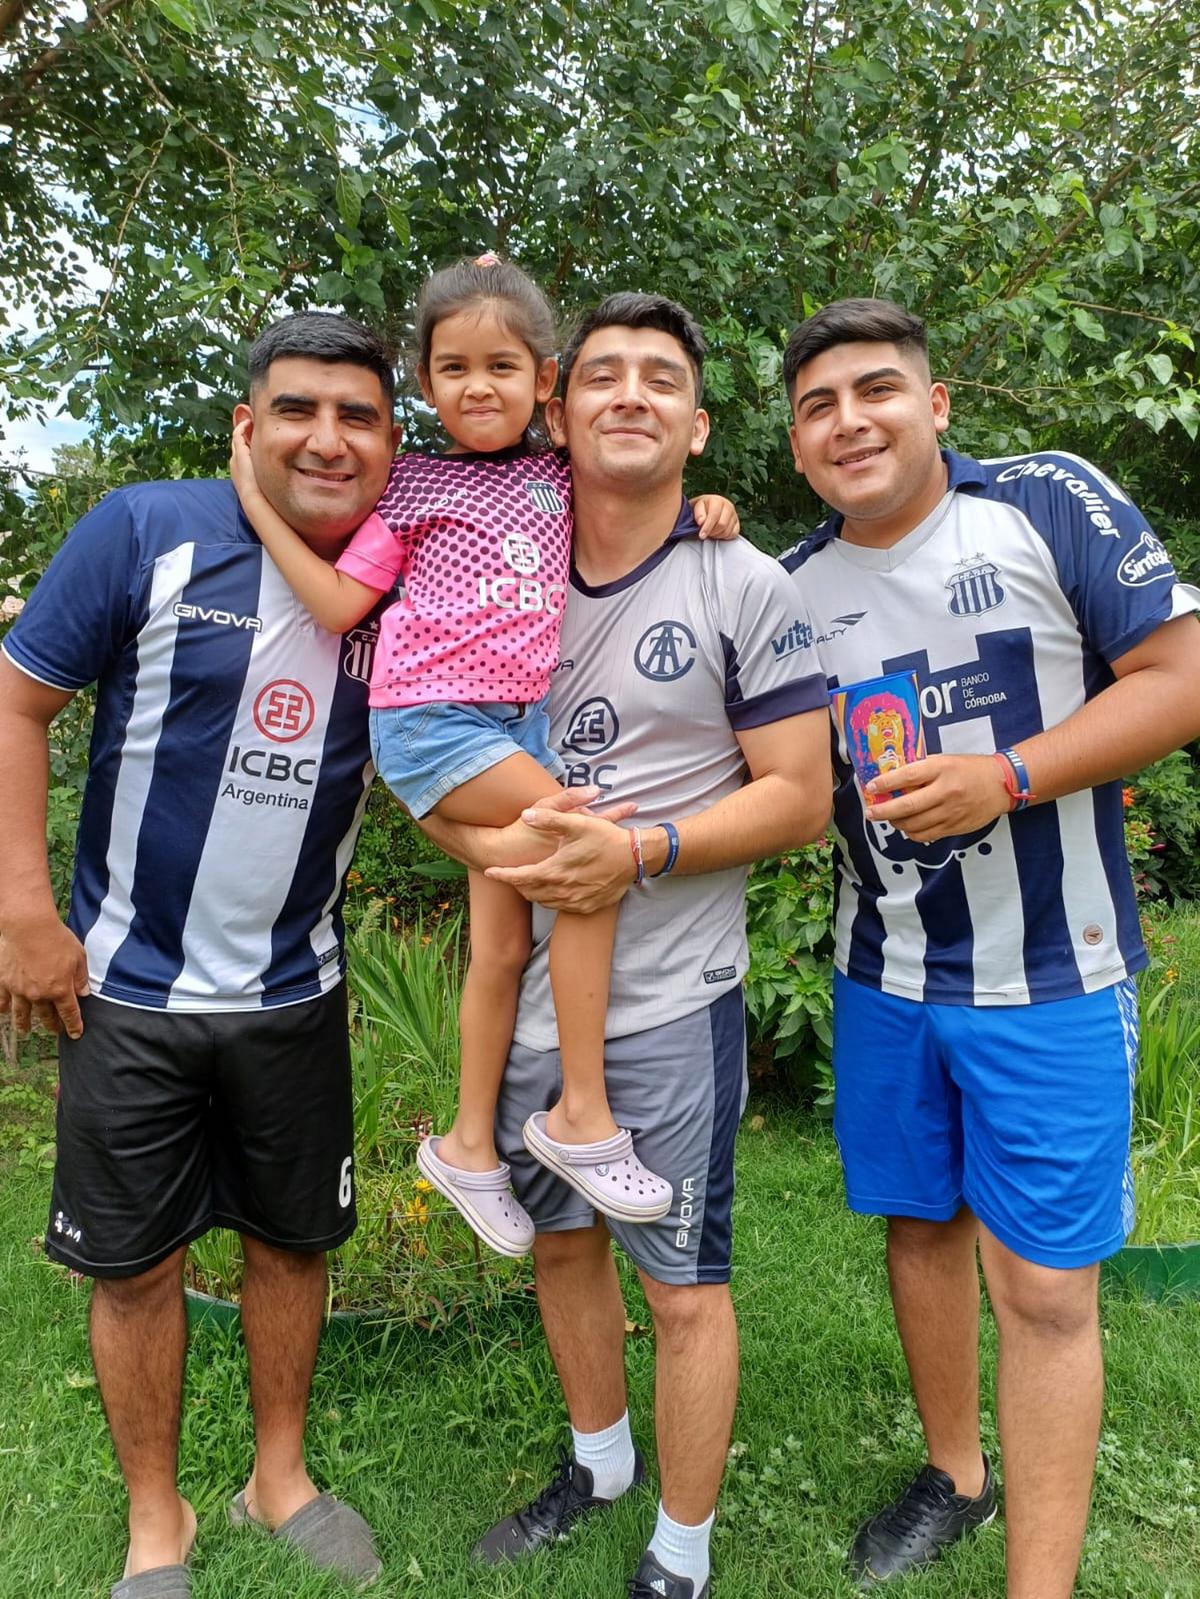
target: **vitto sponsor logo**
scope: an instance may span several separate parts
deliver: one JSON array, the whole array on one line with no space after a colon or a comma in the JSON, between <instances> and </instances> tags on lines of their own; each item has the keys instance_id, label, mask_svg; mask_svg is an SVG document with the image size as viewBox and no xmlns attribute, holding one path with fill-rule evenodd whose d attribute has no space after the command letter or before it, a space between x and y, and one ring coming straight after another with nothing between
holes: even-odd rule
<instances>
[{"instance_id":1,"label":"vitto sponsor logo","mask_svg":"<svg viewBox=\"0 0 1200 1599\"><path fill-rule=\"evenodd\" d=\"M1059 484L1080 501L1088 515L1089 523L1104 536L1120 538L1120 530L1114 523L1111 515L1112 505L1093 485L1078 475L1075 469L1052 462L1033 459L1013 464L998 474L996 481L1006 483L1024 478L1047 479ZM1130 502L1110 485L1111 496L1126 504Z\"/></svg>"},{"instance_id":2,"label":"vitto sponsor logo","mask_svg":"<svg viewBox=\"0 0 1200 1599\"><path fill-rule=\"evenodd\" d=\"M772 647L775 658L782 658L795 652L809 649L813 641L813 629L808 623L796 618L782 636L772 640Z\"/></svg>"},{"instance_id":3,"label":"vitto sponsor logo","mask_svg":"<svg viewBox=\"0 0 1200 1599\"><path fill-rule=\"evenodd\" d=\"M519 574L529 576L537 572L541 563L540 550L536 543L525 534L516 533L505 535L502 546L503 558L506 564Z\"/></svg>"},{"instance_id":4,"label":"vitto sponsor logo","mask_svg":"<svg viewBox=\"0 0 1200 1599\"><path fill-rule=\"evenodd\" d=\"M613 746L619 734L619 718L611 702L604 697L594 697L582 702L571 712L561 746L564 752L582 757L575 761L568 761L564 781L566 788L595 784L604 792L610 792L614 786L617 768L614 763L595 760Z\"/></svg>"},{"instance_id":5,"label":"vitto sponsor logo","mask_svg":"<svg viewBox=\"0 0 1200 1599\"><path fill-rule=\"evenodd\" d=\"M687 625L675 620L662 620L654 624L643 633L635 648L634 662L639 674L653 681L664 682L679 680L689 672L694 663L698 645L694 633Z\"/></svg>"},{"instance_id":6,"label":"vitto sponsor logo","mask_svg":"<svg viewBox=\"0 0 1200 1599\"><path fill-rule=\"evenodd\" d=\"M182 601L173 605L173 613L179 620L194 620L254 632L261 632L263 625L261 618L256 615L241 615L224 609L207 607Z\"/></svg>"},{"instance_id":7,"label":"vitto sponsor logo","mask_svg":"<svg viewBox=\"0 0 1200 1599\"><path fill-rule=\"evenodd\" d=\"M1124 586L1131 588L1139 588L1160 580L1173 578L1174 573L1169 554L1161 542L1148 530L1144 530L1136 546L1123 557L1118 566L1118 582Z\"/></svg>"},{"instance_id":8,"label":"vitto sponsor logo","mask_svg":"<svg viewBox=\"0 0 1200 1599\"><path fill-rule=\"evenodd\" d=\"M525 482L525 492L535 508L545 514L564 514L565 506L555 486L546 480L531 479Z\"/></svg>"},{"instance_id":9,"label":"vitto sponsor logo","mask_svg":"<svg viewBox=\"0 0 1200 1599\"><path fill-rule=\"evenodd\" d=\"M255 699L252 713L255 726L261 735L277 743L290 743L302 737L311 729L315 716L315 703L311 694L304 685L295 680L276 680L264 686Z\"/></svg>"},{"instance_id":10,"label":"vitto sponsor logo","mask_svg":"<svg viewBox=\"0 0 1200 1599\"><path fill-rule=\"evenodd\" d=\"M679 1224L676 1235L675 1248L683 1250L688 1247L695 1214L695 1199L696 1179L692 1177L685 1177L680 1186L681 1197L679 1215Z\"/></svg>"}]
</instances>

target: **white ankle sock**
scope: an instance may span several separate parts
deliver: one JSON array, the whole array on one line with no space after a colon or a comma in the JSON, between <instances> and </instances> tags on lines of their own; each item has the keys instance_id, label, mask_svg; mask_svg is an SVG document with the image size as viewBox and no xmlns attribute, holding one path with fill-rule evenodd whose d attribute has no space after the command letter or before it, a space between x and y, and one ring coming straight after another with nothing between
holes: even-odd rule
<instances>
[{"instance_id":1,"label":"white ankle sock","mask_svg":"<svg viewBox=\"0 0 1200 1599\"><path fill-rule=\"evenodd\" d=\"M676 1576L689 1579L693 1585L693 1594L699 1595L710 1575L709 1541L714 1520L713 1513L701 1524L694 1526L677 1523L666 1512L660 1500L657 1521L648 1548L665 1570Z\"/></svg>"},{"instance_id":2,"label":"white ankle sock","mask_svg":"<svg viewBox=\"0 0 1200 1599\"><path fill-rule=\"evenodd\" d=\"M574 1457L577 1462L591 1471L593 1478L593 1493L597 1498L614 1499L626 1491L633 1483L635 1456L627 1410L616 1423L598 1432L582 1433L572 1427Z\"/></svg>"}]
</instances>

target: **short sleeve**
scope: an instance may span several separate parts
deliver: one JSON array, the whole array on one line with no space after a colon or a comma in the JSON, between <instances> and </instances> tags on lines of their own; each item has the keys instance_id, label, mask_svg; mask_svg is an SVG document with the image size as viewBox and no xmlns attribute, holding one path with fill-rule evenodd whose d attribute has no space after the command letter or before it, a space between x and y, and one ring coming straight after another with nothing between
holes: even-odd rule
<instances>
[{"instance_id":1,"label":"short sleeve","mask_svg":"<svg viewBox=\"0 0 1200 1599\"><path fill-rule=\"evenodd\" d=\"M806 611L799 603L796 588L780 565L743 540L705 545L705 559L713 562L718 625L724 657L726 714L734 731L760 726L827 706L826 681L813 650L813 630Z\"/></svg>"},{"instance_id":2,"label":"short sleeve","mask_svg":"<svg viewBox=\"0 0 1200 1599\"><path fill-rule=\"evenodd\" d=\"M1172 616L1194 608L1180 584L1168 551L1124 492L1094 465L1074 456L1055 453L1023 461L1019 476L1009 477L1010 467L997 474L996 487L1009 489L1021 510L1049 547L1065 595L1073 611L1085 642L1110 664L1135 647Z\"/></svg>"},{"instance_id":3,"label":"short sleeve","mask_svg":"<svg viewBox=\"0 0 1200 1599\"><path fill-rule=\"evenodd\" d=\"M336 569L369 587L385 592L390 590L407 565L409 542L399 536L376 511L359 527L336 562Z\"/></svg>"},{"instance_id":4,"label":"short sleeve","mask_svg":"<svg viewBox=\"0 0 1200 1599\"><path fill-rule=\"evenodd\" d=\"M118 657L135 630L141 567L134 519L128 492L121 489L107 496L73 527L2 644L5 653L17 668L48 686L74 692L97 680L109 664Z\"/></svg>"}]
</instances>

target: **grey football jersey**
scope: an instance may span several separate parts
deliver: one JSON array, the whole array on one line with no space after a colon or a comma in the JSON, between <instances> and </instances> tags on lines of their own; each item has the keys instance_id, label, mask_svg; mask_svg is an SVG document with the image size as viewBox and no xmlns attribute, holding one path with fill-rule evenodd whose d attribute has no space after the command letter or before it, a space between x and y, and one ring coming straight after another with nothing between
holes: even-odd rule
<instances>
[{"instance_id":1,"label":"grey football jersey","mask_svg":"<svg viewBox=\"0 0 1200 1599\"><path fill-rule=\"evenodd\" d=\"M636 823L644 828L697 813L743 785L748 776L736 733L826 705L826 684L804 643L810 635L796 592L780 566L744 540L721 543L700 540L687 502L668 541L632 572L611 583L592 588L574 573L550 695L553 746L564 756L567 786L598 784L608 802L637 802ZM747 963L744 904L745 867L701 875L653 879L626 894L619 911L606 1029L609 1038L642 1031L701 1009L742 979ZM524 977L515 1035L527 1048L550 1049L558 1045L546 947L554 915L534 906L534 952Z\"/></svg>"}]
</instances>

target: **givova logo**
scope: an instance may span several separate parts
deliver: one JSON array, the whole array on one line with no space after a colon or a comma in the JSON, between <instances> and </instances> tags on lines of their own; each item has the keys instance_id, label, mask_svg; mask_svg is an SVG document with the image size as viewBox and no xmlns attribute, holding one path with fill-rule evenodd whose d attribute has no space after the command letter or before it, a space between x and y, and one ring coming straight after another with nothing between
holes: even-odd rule
<instances>
[{"instance_id":1,"label":"givova logo","mask_svg":"<svg viewBox=\"0 0 1200 1599\"><path fill-rule=\"evenodd\" d=\"M681 1186L681 1197L679 1213L679 1225L677 1229L675 1244L677 1249L686 1249L689 1245L696 1209L695 1193L696 1181L695 1177L684 1177Z\"/></svg>"}]
</instances>

